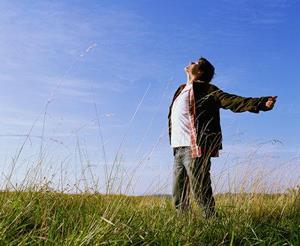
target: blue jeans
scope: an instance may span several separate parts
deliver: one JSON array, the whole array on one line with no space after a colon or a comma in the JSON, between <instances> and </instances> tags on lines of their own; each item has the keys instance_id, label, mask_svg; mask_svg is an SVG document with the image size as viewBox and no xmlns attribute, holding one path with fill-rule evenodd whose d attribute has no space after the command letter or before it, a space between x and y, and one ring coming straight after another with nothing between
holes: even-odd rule
<instances>
[{"instance_id":1,"label":"blue jeans","mask_svg":"<svg viewBox=\"0 0 300 246\"><path fill-rule=\"evenodd\" d=\"M203 208L205 213L205 216L208 217L215 214L215 201L212 192L210 173L211 162L209 156L203 155L200 157L195 158L191 158L190 147L178 147L174 149L174 156L173 179L173 201L175 208L184 211L189 208L190 194L190 190L193 195L195 200L199 206Z\"/></svg>"}]
</instances>

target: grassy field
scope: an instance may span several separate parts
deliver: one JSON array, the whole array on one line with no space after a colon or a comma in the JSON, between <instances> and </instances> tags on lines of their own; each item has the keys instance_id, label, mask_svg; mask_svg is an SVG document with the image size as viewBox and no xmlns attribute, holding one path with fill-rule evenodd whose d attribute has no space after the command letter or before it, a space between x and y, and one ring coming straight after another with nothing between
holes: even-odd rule
<instances>
[{"instance_id":1,"label":"grassy field","mask_svg":"<svg viewBox=\"0 0 300 246\"><path fill-rule=\"evenodd\" d=\"M46 191L16 191L14 192L0 192L0 199L1 216L0 223L0 245L135 245L300 245L300 211L299 192L294 191L284 194L269 195L265 194L225 194L216 196L217 207L220 217L204 220L201 215L201 211L194 205L188 214L177 214L173 207L169 197L137 197L118 195L84 194L65 194Z\"/></svg>"}]
</instances>

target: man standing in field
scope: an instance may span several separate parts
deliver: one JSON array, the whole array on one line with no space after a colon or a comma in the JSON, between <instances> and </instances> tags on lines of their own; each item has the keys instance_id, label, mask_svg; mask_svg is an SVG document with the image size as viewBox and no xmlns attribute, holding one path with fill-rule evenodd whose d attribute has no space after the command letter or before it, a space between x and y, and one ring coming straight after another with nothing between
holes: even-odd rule
<instances>
[{"instance_id":1,"label":"man standing in field","mask_svg":"<svg viewBox=\"0 0 300 246\"><path fill-rule=\"evenodd\" d=\"M173 201L176 209L180 211L186 211L189 206L189 197L190 189L199 206L204 209L205 217L208 218L216 214L215 209L215 201L212 192L210 173L211 162L210 157L217 157L222 146L222 136L220 122L220 108L229 109L234 112L243 112L247 111L255 113L271 110L274 106L276 100L275 96L255 98L238 96L224 92L210 83L214 75L214 67L206 58L200 58L198 62L193 62L184 69L187 75L187 83L180 85L176 91L169 109L169 131L170 143L173 149L174 153L173 184Z\"/></svg>"}]
</instances>

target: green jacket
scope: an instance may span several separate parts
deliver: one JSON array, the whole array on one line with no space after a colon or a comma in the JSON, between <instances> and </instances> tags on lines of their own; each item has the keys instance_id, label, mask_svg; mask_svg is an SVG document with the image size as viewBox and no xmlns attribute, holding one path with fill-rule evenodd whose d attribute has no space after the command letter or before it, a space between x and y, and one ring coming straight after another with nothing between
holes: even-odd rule
<instances>
[{"instance_id":1,"label":"green jacket","mask_svg":"<svg viewBox=\"0 0 300 246\"><path fill-rule=\"evenodd\" d=\"M229 109L234 112L243 112L248 111L253 113L257 113L260 111L265 111L269 110L265 105L269 97L252 98L250 97L242 97L224 92L217 87L215 85L200 81L195 81L193 84L195 103L195 125L197 136L197 145L201 147L202 149L214 152L222 149L222 134L220 122L220 108ZM171 116L173 103L176 98L184 88L186 84L182 84L176 91L169 109L168 119L169 127L169 139L171 144L171 126L172 128Z\"/></svg>"}]
</instances>

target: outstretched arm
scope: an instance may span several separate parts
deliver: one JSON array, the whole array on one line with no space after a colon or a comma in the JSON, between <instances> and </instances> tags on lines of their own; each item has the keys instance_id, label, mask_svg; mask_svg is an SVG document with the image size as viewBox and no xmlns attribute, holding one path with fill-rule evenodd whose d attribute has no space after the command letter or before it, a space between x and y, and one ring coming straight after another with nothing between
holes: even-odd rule
<instances>
[{"instance_id":1,"label":"outstretched arm","mask_svg":"<svg viewBox=\"0 0 300 246\"><path fill-rule=\"evenodd\" d=\"M247 111L255 113L257 113L260 111L266 111L271 110L274 106L277 97L273 96L265 97L254 98L250 97L243 97L232 94L230 94L218 89L218 90L214 91L214 97L216 102L219 106L221 108L225 109L229 109L234 112L243 112Z\"/></svg>"}]
</instances>

